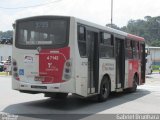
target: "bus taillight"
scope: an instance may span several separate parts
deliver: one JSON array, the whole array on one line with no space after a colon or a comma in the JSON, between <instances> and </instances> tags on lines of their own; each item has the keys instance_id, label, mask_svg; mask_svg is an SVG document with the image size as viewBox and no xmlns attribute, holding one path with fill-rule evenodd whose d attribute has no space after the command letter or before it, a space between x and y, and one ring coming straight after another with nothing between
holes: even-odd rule
<instances>
[{"instance_id":1,"label":"bus taillight","mask_svg":"<svg viewBox=\"0 0 160 120\"><path fill-rule=\"evenodd\" d=\"M15 79L19 81L20 79L18 73L14 73L13 76Z\"/></svg>"},{"instance_id":2,"label":"bus taillight","mask_svg":"<svg viewBox=\"0 0 160 120\"><path fill-rule=\"evenodd\" d=\"M71 71L72 65L71 60L67 60L64 65L63 76L63 80L69 80L71 77L72 69Z\"/></svg>"},{"instance_id":3,"label":"bus taillight","mask_svg":"<svg viewBox=\"0 0 160 120\"><path fill-rule=\"evenodd\" d=\"M13 77L17 80L19 81L21 79L19 77L17 64L16 60L13 59L12 65Z\"/></svg>"},{"instance_id":4,"label":"bus taillight","mask_svg":"<svg viewBox=\"0 0 160 120\"><path fill-rule=\"evenodd\" d=\"M13 66L17 66L17 63L14 59L13 64Z\"/></svg>"}]
</instances>

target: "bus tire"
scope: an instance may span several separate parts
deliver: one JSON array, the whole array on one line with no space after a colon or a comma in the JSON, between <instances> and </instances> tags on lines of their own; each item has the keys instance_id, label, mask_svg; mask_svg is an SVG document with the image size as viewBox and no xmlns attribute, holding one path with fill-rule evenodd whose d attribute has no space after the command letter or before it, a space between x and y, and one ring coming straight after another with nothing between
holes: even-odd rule
<instances>
[{"instance_id":1,"label":"bus tire","mask_svg":"<svg viewBox=\"0 0 160 120\"><path fill-rule=\"evenodd\" d=\"M137 88L137 83L138 85L137 81L138 83L138 76L134 76L133 81L133 83L132 92L136 92Z\"/></svg>"},{"instance_id":2,"label":"bus tire","mask_svg":"<svg viewBox=\"0 0 160 120\"><path fill-rule=\"evenodd\" d=\"M138 76L134 75L133 80L133 86L126 91L128 92L136 92L137 88Z\"/></svg>"},{"instance_id":3,"label":"bus tire","mask_svg":"<svg viewBox=\"0 0 160 120\"><path fill-rule=\"evenodd\" d=\"M104 77L102 81L101 80L100 90L100 94L98 94L98 101L101 102L106 101L109 95L110 91L110 86L108 77Z\"/></svg>"}]
</instances>

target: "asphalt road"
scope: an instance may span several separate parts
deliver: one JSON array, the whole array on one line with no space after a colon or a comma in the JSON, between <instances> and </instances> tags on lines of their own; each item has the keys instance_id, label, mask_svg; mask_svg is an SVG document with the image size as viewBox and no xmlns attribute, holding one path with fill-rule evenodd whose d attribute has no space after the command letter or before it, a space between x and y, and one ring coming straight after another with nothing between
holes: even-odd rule
<instances>
[{"instance_id":1,"label":"asphalt road","mask_svg":"<svg viewBox=\"0 0 160 120\"><path fill-rule=\"evenodd\" d=\"M84 119L92 119L92 117L96 114L130 114L128 113L144 114L153 113L160 114L160 74L156 73L154 73L154 74L146 76L146 84L138 87L137 92L133 93L117 93L111 94L109 99L105 102L101 103L96 102L95 100L81 99L77 98L73 96L69 96L67 100L55 100L48 98L46 98L41 94L32 95L28 94L20 93L11 89L11 77L7 76L0 76L0 111L4 113L7 113L11 115L18 115L20 120L21 119L26 120L30 119L34 120L55 119L55 120L59 119L63 120Z\"/></svg>"}]
</instances>

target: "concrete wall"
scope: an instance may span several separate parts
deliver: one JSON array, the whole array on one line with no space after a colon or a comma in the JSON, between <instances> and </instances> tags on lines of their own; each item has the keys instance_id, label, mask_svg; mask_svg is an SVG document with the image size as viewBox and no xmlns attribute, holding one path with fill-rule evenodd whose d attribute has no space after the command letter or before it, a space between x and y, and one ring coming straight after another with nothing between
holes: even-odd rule
<instances>
[{"instance_id":1,"label":"concrete wall","mask_svg":"<svg viewBox=\"0 0 160 120\"><path fill-rule=\"evenodd\" d=\"M7 60L9 57L10 55L12 58L12 45L0 44L0 61Z\"/></svg>"},{"instance_id":2,"label":"concrete wall","mask_svg":"<svg viewBox=\"0 0 160 120\"><path fill-rule=\"evenodd\" d=\"M160 65L160 47L149 47L152 59L153 63L153 65Z\"/></svg>"}]
</instances>

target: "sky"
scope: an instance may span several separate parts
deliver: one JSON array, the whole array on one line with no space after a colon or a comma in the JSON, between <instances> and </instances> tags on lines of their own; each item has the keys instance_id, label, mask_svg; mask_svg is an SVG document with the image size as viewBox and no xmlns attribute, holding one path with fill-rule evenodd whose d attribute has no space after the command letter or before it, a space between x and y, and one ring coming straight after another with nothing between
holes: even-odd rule
<instances>
[{"instance_id":1,"label":"sky","mask_svg":"<svg viewBox=\"0 0 160 120\"><path fill-rule=\"evenodd\" d=\"M12 30L12 25L16 19L18 19L32 16L45 15L58 15L73 16L95 23L105 26L105 25L110 23L111 19L111 0L0 0L0 31L3 31ZM156 16L160 16L160 0L113 0L113 23L119 26L119 27L126 26L128 21L131 19L135 20L138 19L144 19L145 16L150 16L154 17Z\"/></svg>"}]
</instances>

